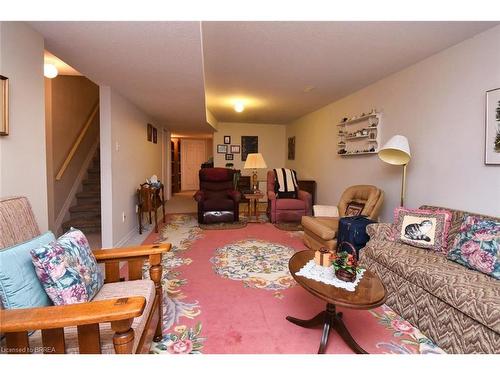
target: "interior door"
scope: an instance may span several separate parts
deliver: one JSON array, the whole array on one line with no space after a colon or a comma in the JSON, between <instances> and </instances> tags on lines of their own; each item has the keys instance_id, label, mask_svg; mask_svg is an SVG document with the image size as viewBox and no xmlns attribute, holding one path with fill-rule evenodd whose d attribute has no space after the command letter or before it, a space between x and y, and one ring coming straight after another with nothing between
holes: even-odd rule
<instances>
[{"instance_id":1,"label":"interior door","mask_svg":"<svg viewBox=\"0 0 500 375\"><path fill-rule=\"evenodd\" d=\"M181 186L182 190L199 190L199 177L198 173L200 169L201 164L206 161L206 140L181 139Z\"/></svg>"}]
</instances>

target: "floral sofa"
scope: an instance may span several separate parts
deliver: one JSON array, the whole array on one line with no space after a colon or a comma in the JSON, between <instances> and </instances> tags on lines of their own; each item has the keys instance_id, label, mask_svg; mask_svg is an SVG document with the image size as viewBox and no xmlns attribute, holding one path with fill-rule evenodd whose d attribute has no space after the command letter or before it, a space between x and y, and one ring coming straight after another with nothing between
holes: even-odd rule
<instances>
[{"instance_id":1,"label":"floral sofa","mask_svg":"<svg viewBox=\"0 0 500 375\"><path fill-rule=\"evenodd\" d=\"M397 242L392 239L392 224L381 223L368 225L367 230L370 240L361 252L360 264L376 273L382 280L388 292L387 304L400 315L418 328L444 350L449 353L500 353L500 281L484 274L467 268L457 263L448 260L445 254L434 252ZM452 221L446 250L450 249L459 230L462 219L466 212L451 209ZM438 207L422 206L421 209L435 209Z\"/></svg>"}]
</instances>

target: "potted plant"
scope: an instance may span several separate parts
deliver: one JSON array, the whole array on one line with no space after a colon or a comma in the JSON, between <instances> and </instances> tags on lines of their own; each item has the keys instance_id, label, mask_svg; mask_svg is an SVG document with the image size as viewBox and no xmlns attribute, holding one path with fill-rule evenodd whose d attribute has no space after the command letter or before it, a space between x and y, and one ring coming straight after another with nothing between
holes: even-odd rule
<instances>
[{"instance_id":1,"label":"potted plant","mask_svg":"<svg viewBox=\"0 0 500 375\"><path fill-rule=\"evenodd\" d=\"M357 269L357 261L354 255L349 253L345 251L343 251L336 254L332 255L332 267L334 267L336 277L341 280L348 282L352 282L356 279Z\"/></svg>"}]
</instances>

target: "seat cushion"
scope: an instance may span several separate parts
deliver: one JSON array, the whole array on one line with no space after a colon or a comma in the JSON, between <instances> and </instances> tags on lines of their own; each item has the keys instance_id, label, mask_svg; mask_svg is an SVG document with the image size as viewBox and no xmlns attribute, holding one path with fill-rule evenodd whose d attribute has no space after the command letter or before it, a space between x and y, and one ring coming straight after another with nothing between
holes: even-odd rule
<instances>
[{"instance_id":1,"label":"seat cushion","mask_svg":"<svg viewBox=\"0 0 500 375\"><path fill-rule=\"evenodd\" d=\"M368 257L412 283L420 287L461 312L500 334L500 282L491 277L469 269L446 259L446 255L391 241L381 241L368 242L361 255L362 259Z\"/></svg>"},{"instance_id":2,"label":"seat cushion","mask_svg":"<svg viewBox=\"0 0 500 375\"><path fill-rule=\"evenodd\" d=\"M327 218L321 218L315 217L303 216L301 222L301 223L305 230L309 231L313 233L318 237L324 240L332 240L336 235L336 231L330 226Z\"/></svg>"},{"instance_id":3,"label":"seat cushion","mask_svg":"<svg viewBox=\"0 0 500 375\"><path fill-rule=\"evenodd\" d=\"M235 206L234 201L230 199L208 199L203 202L203 207L204 211L230 211L234 210Z\"/></svg>"},{"instance_id":4,"label":"seat cushion","mask_svg":"<svg viewBox=\"0 0 500 375\"><path fill-rule=\"evenodd\" d=\"M134 354L136 351L154 302L155 288L153 281L149 280L135 280L115 283L105 284L98 293L93 301L136 296L142 296L146 298L146 305L142 315L134 319L132 326L134 330L134 339L133 350ZM114 348L112 340L114 333L111 328L111 323L100 323L101 350L103 354L115 354ZM79 354L77 328L75 327L65 327L65 333L66 353L75 354ZM37 331L29 337L30 349L33 353L41 353L43 345L41 331ZM2 348L5 344L5 340L2 340ZM149 345L148 342L143 345Z\"/></svg>"},{"instance_id":5,"label":"seat cushion","mask_svg":"<svg viewBox=\"0 0 500 375\"><path fill-rule=\"evenodd\" d=\"M29 241L0 251L0 299L3 306L8 309L47 306L52 305L52 303L42 286L37 276L33 265L30 250L46 245L55 240L54 234L49 231L42 235L36 237Z\"/></svg>"},{"instance_id":6,"label":"seat cushion","mask_svg":"<svg viewBox=\"0 0 500 375\"><path fill-rule=\"evenodd\" d=\"M303 201L298 199L288 199L284 198L286 199L277 199L276 202L276 209L279 210L305 210L306 206L306 202Z\"/></svg>"}]
</instances>

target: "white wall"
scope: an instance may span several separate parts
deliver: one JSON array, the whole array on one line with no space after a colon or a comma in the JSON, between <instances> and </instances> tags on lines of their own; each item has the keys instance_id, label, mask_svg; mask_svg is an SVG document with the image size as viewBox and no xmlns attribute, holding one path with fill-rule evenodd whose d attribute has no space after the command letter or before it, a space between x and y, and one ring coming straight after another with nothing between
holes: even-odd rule
<instances>
[{"instance_id":1,"label":"white wall","mask_svg":"<svg viewBox=\"0 0 500 375\"><path fill-rule=\"evenodd\" d=\"M217 128L218 131L214 133L213 143L214 167L224 167L227 162L234 162L234 169L240 169L243 175L252 175L252 170L243 170L244 161L241 161L241 154L234 154L234 161L225 161L225 154L217 154L217 144L224 144L224 136L231 135L231 145L240 145L241 151L241 136L258 136L258 143L259 151L263 156L269 169L284 167L286 156L286 125L276 124L231 123L225 123L219 122ZM259 180L265 180L267 170L258 170L259 176Z\"/></svg>"},{"instance_id":2,"label":"white wall","mask_svg":"<svg viewBox=\"0 0 500 375\"><path fill-rule=\"evenodd\" d=\"M8 136L0 137L0 196L4 197L18 195L28 196L41 231L48 230L48 217L46 163L45 123L44 99L43 56L44 42L41 36L24 23L20 22L0 22L0 74L9 78L9 112L10 132Z\"/></svg>"},{"instance_id":3,"label":"white wall","mask_svg":"<svg viewBox=\"0 0 500 375\"><path fill-rule=\"evenodd\" d=\"M103 247L108 247L120 245L138 230L138 222L135 210L136 202L136 190L144 180L154 174L161 178L162 174L162 132L159 125L151 118L126 99L109 87L100 86L101 168L102 234ZM147 123L152 123L158 130L158 143L147 142ZM121 219L124 213L126 220Z\"/></svg>"},{"instance_id":4,"label":"white wall","mask_svg":"<svg viewBox=\"0 0 500 375\"><path fill-rule=\"evenodd\" d=\"M383 112L381 127L382 144L395 134L408 136L413 157L408 167L407 194L406 203L407 207L417 207L424 203L500 216L500 166L484 166L485 90L500 87L500 54L498 48L500 40L500 27L495 27L363 89L297 120L287 127L287 136L296 136L296 160L287 162L288 167L297 169L300 176L317 179L318 204L337 204L343 190L350 185L363 183L377 185L385 191L386 197L382 213L382 220L390 221L393 209L399 204L401 169L384 163L375 155L344 157L336 155L337 131L335 125L344 117L350 117L375 108Z\"/></svg>"}]
</instances>

